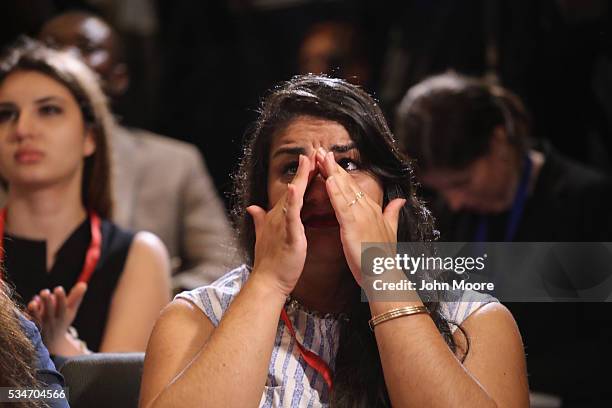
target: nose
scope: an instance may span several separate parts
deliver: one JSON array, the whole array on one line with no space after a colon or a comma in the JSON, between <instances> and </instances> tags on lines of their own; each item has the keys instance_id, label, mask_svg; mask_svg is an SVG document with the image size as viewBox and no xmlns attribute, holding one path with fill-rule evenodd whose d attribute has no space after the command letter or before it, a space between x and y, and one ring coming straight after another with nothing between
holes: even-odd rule
<instances>
[{"instance_id":1,"label":"nose","mask_svg":"<svg viewBox=\"0 0 612 408\"><path fill-rule=\"evenodd\" d=\"M33 130L34 125L31 119L28 114L22 111L18 115L14 120L14 124L12 134L12 139L19 141L26 139L32 136L34 129Z\"/></svg>"},{"instance_id":2,"label":"nose","mask_svg":"<svg viewBox=\"0 0 612 408\"><path fill-rule=\"evenodd\" d=\"M304 205L318 205L326 203L330 205L329 196L328 196L325 184L325 180L321 174L317 173L313 178L307 188L304 195Z\"/></svg>"}]
</instances>

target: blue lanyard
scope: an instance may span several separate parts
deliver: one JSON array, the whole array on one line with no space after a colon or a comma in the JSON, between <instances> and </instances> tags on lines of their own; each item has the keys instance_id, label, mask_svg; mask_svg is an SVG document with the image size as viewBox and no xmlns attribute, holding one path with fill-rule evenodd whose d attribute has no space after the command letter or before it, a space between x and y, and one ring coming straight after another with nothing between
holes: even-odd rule
<instances>
[{"instance_id":1,"label":"blue lanyard","mask_svg":"<svg viewBox=\"0 0 612 408\"><path fill-rule=\"evenodd\" d=\"M521 218L528 195L528 187L533 165L529 157L526 155L524 159L522 176L514 198L505 233L504 240L505 242L509 242L513 240ZM487 241L488 229L488 215L481 215L479 221L474 241L477 242L483 242Z\"/></svg>"}]
</instances>

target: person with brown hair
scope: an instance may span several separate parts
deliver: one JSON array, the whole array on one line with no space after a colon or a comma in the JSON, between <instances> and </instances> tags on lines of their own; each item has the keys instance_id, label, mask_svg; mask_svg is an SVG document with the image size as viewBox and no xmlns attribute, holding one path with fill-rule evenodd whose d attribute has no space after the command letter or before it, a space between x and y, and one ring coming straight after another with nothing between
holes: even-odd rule
<instances>
[{"instance_id":1,"label":"person with brown hair","mask_svg":"<svg viewBox=\"0 0 612 408\"><path fill-rule=\"evenodd\" d=\"M438 219L442 240L454 241L609 241L612 236L612 218L609 211L609 204L612 198L612 183L609 178L562 155L544 142L540 148L535 146L530 127L530 117L521 100L509 90L497 85L491 85L479 79L450 72L428 78L408 90L398 107L395 133L404 152L415 161L419 181L437 194L434 214Z\"/></svg>"},{"instance_id":2,"label":"person with brown hair","mask_svg":"<svg viewBox=\"0 0 612 408\"><path fill-rule=\"evenodd\" d=\"M0 177L8 192L6 206L0 213L0 230L5 279L15 285L17 292L41 327L43 339L52 354L68 356L93 351L143 351L155 318L169 298L169 262L165 248L158 238L147 232L132 233L121 229L108 221L112 214L108 131L112 123L105 98L93 72L77 58L66 52L55 51L27 38L8 50L0 62ZM72 325L86 343L77 340Z\"/></svg>"},{"instance_id":3,"label":"person with brown hair","mask_svg":"<svg viewBox=\"0 0 612 408\"><path fill-rule=\"evenodd\" d=\"M612 365L612 354L608 347L612 324L609 303L579 302L579 295L609 279L610 268L596 265L594 259L607 259L594 256L600 246L597 242L609 242L612 237L612 181L606 176L559 153L547 143L537 146L531 133L529 116L521 100L509 90L476 78L450 72L428 78L408 90L398 108L395 133L405 153L415 161L419 180L434 193L432 209L437 218L442 240L461 242L566 242L557 248L576 248L575 242L588 242L589 254L564 250L561 264L551 264L550 272L538 266L543 278L563 287L565 302L523 302L511 301L506 304L518 322L526 346L530 383L533 390L557 395L569 406L610 406L612 399L607 380L598 374ZM574 143L583 143L579 136Z\"/></svg>"},{"instance_id":4,"label":"person with brown hair","mask_svg":"<svg viewBox=\"0 0 612 408\"><path fill-rule=\"evenodd\" d=\"M57 371L46 348L42 342L40 334L34 323L28 320L11 298L11 289L0 279L0 387L21 388L29 388L46 387L60 390L64 385L63 377ZM13 406L27 408L43 407L42 401L33 401L16 402ZM52 408L69 407L65 398L60 398L48 404Z\"/></svg>"}]
</instances>

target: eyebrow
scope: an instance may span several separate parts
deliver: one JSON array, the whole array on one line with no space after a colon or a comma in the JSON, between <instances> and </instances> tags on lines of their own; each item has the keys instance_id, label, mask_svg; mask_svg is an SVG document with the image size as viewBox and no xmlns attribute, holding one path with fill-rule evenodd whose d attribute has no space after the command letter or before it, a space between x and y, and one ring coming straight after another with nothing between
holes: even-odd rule
<instances>
[{"instance_id":1,"label":"eyebrow","mask_svg":"<svg viewBox=\"0 0 612 408\"><path fill-rule=\"evenodd\" d=\"M306 155L306 149L302 147L281 147L273 154L273 158L281 154L296 155L302 154ZM356 149L355 143L350 143L346 145L332 145L329 150L335 153L345 153L351 150Z\"/></svg>"},{"instance_id":2,"label":"eyebrow","mask_svg":"<svg viewBox=\"0 0 612 408\"><path fill-rule=\"evenodd\" d=\"M35 101L36 104L42 104L47 102L56 101L62 103L64 102L64 98L57 96L45 96L47 97L43 97L36 100Z\"/></svg>"}]
</instances>

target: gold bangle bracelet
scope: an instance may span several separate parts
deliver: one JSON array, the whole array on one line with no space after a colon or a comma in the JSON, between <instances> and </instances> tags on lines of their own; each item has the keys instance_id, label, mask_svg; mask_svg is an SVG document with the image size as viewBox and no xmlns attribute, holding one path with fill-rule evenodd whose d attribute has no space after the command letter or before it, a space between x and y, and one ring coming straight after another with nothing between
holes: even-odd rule
<instances>
[{"instance_id":1,"label":"gold bangle bracelet","mask_svg":"<svg viewBox=\"0 0 612 408\"><path fill-rule=\"evenodd\" d=\"M399 317L411 315L416 314L429 313L428 309L425 306L421 305L419 306L409 306L397 308L386 312L372 318L368 322L371 330L374 331L375 326L386 321L394 319Z\"/></svg>"}]
</instances>

